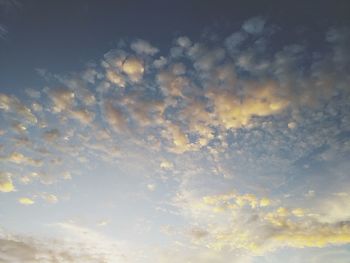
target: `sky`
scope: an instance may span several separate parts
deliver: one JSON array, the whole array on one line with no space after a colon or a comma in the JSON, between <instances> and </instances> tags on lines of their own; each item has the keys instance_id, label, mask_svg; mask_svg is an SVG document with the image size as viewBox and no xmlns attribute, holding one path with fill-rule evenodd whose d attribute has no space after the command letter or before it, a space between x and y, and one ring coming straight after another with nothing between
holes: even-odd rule
<instances>
[{"instance_id":1,"label":"sky","mask_svg":"<svg viewBox=\"0 0 350 263\"><path fill-rule=\"evenodd\" d=\"M335 1L222 1L91 1L0 0L0 263L7 263L325 263L350 263L350 16L350 4L343 0Z\"/></svg>"}]
</instances>

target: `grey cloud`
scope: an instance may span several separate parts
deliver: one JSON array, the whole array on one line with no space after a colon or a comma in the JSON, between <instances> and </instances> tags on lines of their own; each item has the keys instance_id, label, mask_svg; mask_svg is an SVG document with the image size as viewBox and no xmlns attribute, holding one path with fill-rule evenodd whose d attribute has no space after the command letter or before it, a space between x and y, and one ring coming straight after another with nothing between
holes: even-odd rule
<instances>
[{"instance_id":1,"label":"grey cloud","mask_svg":"<svg viewBox=\"0 0 350 263\"><path fill-rule=\"evenodd\" d=\"M88 263L106 262L106 261L103 255L94 254L93 252L89 252L88 248L78 244L72 244L68 245L62 242L51 240L40 241L33 238L25 237L8 237L4 236L0 238L0 261L3 263L50 263L69 262Z\"/></svg>"},{"instance_id":2,"label":"grey cloud","mask_svg":"<svg viewBox=\"0 0 350 263\"><path fill-rule=\"evenodd\" d=\"M0 38L5 39L6 36L8 32L5 26L0 24Z\"/></svg>"},{"instance_id":3,"label":"grey cloud","mask_svg":"<svg viewBox=\"0 0 350 263\"><path fill-rule=\"evenodd\" d=\"M224 41L225 46L231 54L233 53L237 53L239 50L239 46L247 39L247 35L242 32L236 32L234 33L225 39L225 43Z\"/></svg>"},{"instance_id":4,"label":"grey cloud","mask_svg":"<svg viewBox=\"0 0 350 263\"><path fill-rule=\"evenodd\" d=\"M264 28L266 22L264 18L260 17L254 17L244 22L243 26L242 24L242 29L246 31L247 33L254 34L258 34L262 32Z\"/></svg>"},{"instance_id":5,"label":"grey cloud","mask_svg":"<svg viewBox=\"0 0 350 263\"><path fill-rule=\"evenodd\" d=\"M135 51L138 54L143 55L154 55L159 52L158 48L157 48L153 46L148 42L144 40L139 39L135 41L131 44L131 49Z\"/></svg>"}]
</instances>

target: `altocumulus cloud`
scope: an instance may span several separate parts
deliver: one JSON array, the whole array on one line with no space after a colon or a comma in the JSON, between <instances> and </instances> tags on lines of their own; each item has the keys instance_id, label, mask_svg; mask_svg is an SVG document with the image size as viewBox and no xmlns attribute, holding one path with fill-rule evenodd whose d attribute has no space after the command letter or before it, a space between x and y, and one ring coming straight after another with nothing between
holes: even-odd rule
<instances>
[{"instance_id":1,"label":"altocumulus cloud","mask_svg":"<svg viewBox=\"0 0 350 263\"><path fill-rule=\"evenodd\" d=\"M200 42L183 35L175 38L168 54L145 40L137 39L122 47L108 51L98 62L89 64L79 72L57 75L40 70L47 82L45 88L26 91L24 95L0 93L1 123L1 158L0 193L14 198L31 210L42 204L60 205L61 196L49 192L31 193L32 184L42 183L41 187L74 181L82 167L88 171L100 165L127 170L128 179L138 174L144 193L135 182L115 186L131 188L119 189L124 199L155 201L152 206L157 213L181 218L174 228L163 226L171 240L167 246L141 246L134 255L128 245L119 251L120 243L92 229L70 222L57 223L52 226L63 231L70 239L46 240L1 232L0 260L7 262L112 262L116 260L133 262L181 262L227 262L228 256L234 262L250 262L255 255L262 256L284 247L295 248L323 247L350 243L349 213L340 211L339 204L347 202L346 188L350 182L344 175L348 168L345 162L350 150L347 139L350 122L349 115L349 96L350 32L348 28L332 28L324 32L323 42L316 45L295 39L291 44L273 45L271 36L278 38L278 31L262 17L254 17L243 23L239 30L224 38L214 41L203 38ZM320 198L317 191L324 188L319 177L335 186ZM295 186L297 179L306 187L317 186L316 190ZM296 192L281 194L287 184ZM321 171L316 168L321 164L330 167ZM104 177L96 175L98 183L104 183ZM297 178L298 174L309 174L308 178ZM345 190L333 191L341 184ZM330 180L328 174L334 174L335 180ZM239 191L231 192L237 186Z\"/></svg>"}]
</instances>

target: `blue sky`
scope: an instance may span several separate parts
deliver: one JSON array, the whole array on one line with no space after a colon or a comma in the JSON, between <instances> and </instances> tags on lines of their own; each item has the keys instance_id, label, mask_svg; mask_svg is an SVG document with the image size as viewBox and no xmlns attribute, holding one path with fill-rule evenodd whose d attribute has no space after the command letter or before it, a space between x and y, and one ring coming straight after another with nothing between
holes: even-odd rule
<instances>
[{"instance_id":1,"label":"blue sky","mask_svg":"<svg viewBox=\"0 0 350 263\"><path fill-rule=\"evenodd\" d=\"M350 49L349 7L344 0L332 5L329 1L281 4L275 1L163 2L90 1L60 2L1 0L0 8L0 262L24 262L100 262L165 263L198 262L266 263L281 262L327 262L348 263L350 256L350 180L349 175L350 95L349 91Z\"/></svg>"}]
</instances>

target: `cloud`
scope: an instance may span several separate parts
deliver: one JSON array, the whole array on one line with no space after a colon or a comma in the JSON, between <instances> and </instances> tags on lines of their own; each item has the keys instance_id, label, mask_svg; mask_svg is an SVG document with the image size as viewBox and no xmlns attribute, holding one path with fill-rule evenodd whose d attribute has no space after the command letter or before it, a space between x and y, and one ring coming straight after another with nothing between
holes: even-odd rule
<instances>
[{"instance_id":1,"label":"cloud","mask_svg":"<svg viewBox=\"0 0 350 263\"><path fill-rule=\"evenodd\" d=\"M150 192L154 192L156 190L157 186L154 184L147 184L147 188Z\"/></svg>"},{"instance_id":2,"label":"cloud","mask_svg":"<svg viewBox=\"0 0 350 263\"><path fill-rule=\"evenodd\" d=\"M160 167L161 168L167 170L172 169L174 167L173 163L167 160L163 160L162 162L161 160Z\"/></svg>"},{"instance_id":3,"label":"cloud","mask_svg":"<svg viewBox=\"0 0 350 263\"><path fill-rule=\"evenodd\" d=\"M5 263L17 263L24 262L33 263L37 262L37 259L35 255L37 251L35 247L33 247L33 245L29 243L25 243L20 241L1 238L0 241L0 260Z\"/></svg>"},{"instance_id":4,"label":"cloud","mask_svg":"<svg viewBox=\"0 0 350 263\"><path fill-rule=\"evenodd\" d=\"M11 13L9 11L15 10L13 9L21 7L21 3L19 1L15 0L0 0L0 4L1 12L2 17L0 18L4 18ZM6 39L6 34L7 36L8 32L6 25L2 24L1 20L0 23L0 39Z\"/></svg>"},{"instance_id":5,"label":"cloud","mask_svg":"<svg viewBox=\"0 0 350 263\"><path fill-rule=\"evenodd\" d=\"M124 114L121 110L117 108L112 105L112 102L107 102L106 101L104 111L105 109L105 117L108 123L111 127L113 129L118 132L125 131L125 130L127 127L127 122L126 118Z\"/></svg>"},{"instance_id":6,"label":"cloud","mask_svg":"<svg viewBox=\"0 0 350 263\"><path fill-rule=\"evenodd\" d=\"M143 62L139 59L135 57L127 57L124 61L122 65L122 68L123 72L127 74L129 78L132 82L137 82L141 81L145 69L144 68Z\"/></svg>"},{"instance_id":7,"label":"cloud","mask_svg":"<svg viewBox=\"0 0 350 263\"><path fill-rule=\"evenodd\" d=\"M200 71L209 71L214 69L214 67L224 60L225 56L225 50L221 48L208 49L205 45L197 43L192 46L188 52L189 57L193 59L195 68Z\"/></svg>"},{"instance_id":8,"label":"cloud","mask_svg":"<svg viewBox=\"0 0 350 263\"><path fill-rule=\"evenodd\" d=\"M217 262L218 263L225 263L228 259L232 262L249 263L253 262L251 256L233 252L226 252L220 251L220 252L208 249L199 249L180 242L176 242L171 248L165 248L161 250L157 251L157 262L166 263L194 262L207 263Z\"/></svg>"},{"instance_id":9,"label":"cloud","mask_svg":"<svg viewBox=\"0 0 350 263\"><path fill-rule=\"evenodd\" d=\"M76 259L76 262L79 262L85 258L79 258L79 254L84 253L86 258L92 262L100 262L98 261L111 262L117 260L125 261L129 259L127 258L134 255L129 248L124 242L113 239L92 229L83 226L79 226L73 222L63 222L52 225L64 233L67 237L65 241L63 241L67 243L66 250L69 246L73 247L72 252L76 250L81 253L75 253L71 257Z\"/></svg>"},{"instance_id":10,"label":"cloud","mask_svg":"<svg viewBox=\"0 0 350 263\"><path fill-rule=\"evenodd\" d=\"M32 199L27 197L21 197L23 198L19 198L18 201L20 204L27 205L32 205L36 202Z\"/></svg>"},{"instance_id":11,"label":"cloud","mask_svg":"<svg viewBox=\"0 0 350 263\"><path fill-rule=\"evenodd\" d=\"M258 34L262 32L264 28L266 22L264 18L260 17L254 17L248 20L243 23L242 28L244 30L248 33L253 34Z\"/></svg>"},{"instance_id":12,"label":"cloud","mask_svg":"<svg viewBox=\"0 0 350 263\"><path fill-rule=\"evenodd\" d=\"M58 88L49 91L49 96L53 103L53 111L56 112L61 112L72 108L73 106L75 95L72 91L66 88Z\"/></svg>"},{"instance_id":13,"label":"cloud","mask_svg":"<svg viewBox=\"0 0 350 263\"><path fill-rule=\"evenodd\" d=\"M106 78L113 83L118 85L124 87L126 82L138 83L142 80L145 70L145 61L133 54L130 54L123 50L117 49L116 50L112 50L105 55L105 61L101 64L106 68L107 72Z\"/></svg>"},{"instance_id":14,"label":"cloud","mask_svg":"<svg viewBox=\"0 0 350 263\"><path fill-rule=\"evenodd\" d=\"M234 33L225 39L225 43L224 41L225 46L231 54L234 53L238 53L240 45L247 39L247 35L242 32L236 32Z\"/></svg>"},{"instance_id":15,"label":"cloud","mask_svg":"<svg viewBox=\"0 0 350 263\"><path fill-rule=\"evenodd\" d=\"M185 48L189 48L192 44L191 40L187 37L186 36L182 36L178 38L177 38L176 42L180 47Z\"/></svg>"},{"instance_id":16,"label":"cloud","mask_svg":"<svg viewBox=\"0 0 350 263\"><path fill-rule=\"evenodd\" d=\"M288 100L278 96L277 93L279 87L273 82L268 83L249 85L255 87L252 89L247 91L246 96L242 99L229 92L224 90L220 92L212 91L214 92L209 92L207 96L213 101L215 115L218 122L226 129L237 128L248 125L253 116L266 116L275 114L280 112L288 106L289 102Z\"/></svg>"},{"instance_id":17,"label":"cloud","mask_svg":"<svg viewBox=\"0 0 350 263\"><path fill-rule=\"evenodd\" d=\"M25 93L31 98L34 99L38 99L42 96L41 95L40 91L29 88L25 89Z\"/></svg>"},{"instance_id":18,"label":"cloud","mask_svg":"<svg viewBox=\"0 0 350 263\"><path fill-rule=\"evenodd\" d=\"M332 224L339 222L346 222L350 220L350 216L349 207L350 196L342 194L340 195L327 196L323 198L320 199L315 206L317 208L317 212L318 216L316 216L319 221Z\"/></svg>"},{"instance_id":19,"label":"cloud","mask_svg":"<svg viewBox=\"0 0 350 263\"><path fill-rule=\"evenodd\" d=\"M79 227L72 224L60 223L56 227L62 230L67 235L66 239L35 237L31 237L22 235L8 234L2 230L0 234L0 261L6 263L18 263L23 262L34 263L41 262L45 263L64 262L91 263L102 262L123 261L128 260L124 253L124 249L121 243L107 238L102 235L87 228Z\"/></svg>"},{"instance_id":20,"label":"cloud","mask_svg":"<svg viewBox=\"0 0 350 263\"><path fill-rule=\"evenodd\" d=\"M0 25L0 38L5 39L6 36L8 32L5 26L4 25Z\"/></svg>"},{"instance_id":21,"label":"cloud","mask_svg":"<svg viewBox=\"0 0 350 263\"><path fill-rule=\"evenodd\" d=\"M80 74L73 74L73 77L57 77L67 88L56 88L49 91L54 112L61 113L62 118L74 119L84 125L97 124L100 109L110 126L122 133L126 131L126 127L138 127L147 132L149 138L162 136L166 143L182 149L174 152L182 153L208 146L220 136L229 130L250 129L257 120L271 116L275 116L310 105L312 100L319 100L312 95L319 94L313 83L324 83L312 78L321 76L321 68L310 65L310 70L316 72L298 76L298 65L302 62L306 48L300 45L287 45L275 50L269 57L261 59L262 46L256 49L252 47L257 44L252 41L246 31L237 31L222 41L225 47L193 42L188 37L180 37L174 40L174 48L179 49L182 57L181 61L172 55L151 61L142 56L155 51L143 40L138 40L126 46L108 52L101 62L102 68L90 66ZM259 16L244 22L243 30L263 30L265 20ZM342 43L337 33L328 33L328 42L333 43ZM289 125L290 129L295 129L294 120ZM247 71L246 77L241 74L242 68ZM84 77L90 71L93 79ZM169 131L168 127L179 126L173 131ZM238 55L231 57L233 48ZM113 89L113 84L123 89ZM174 151L168 144L165 148ZM97 88L94 95L93 88L96 84ZM220 141L224 141L225 137L220 137ZM179 119L178 124L173 121Z\"/></svg>"},{"instance_id":22,"label":"cloud","mask_svg":"<svg viewBox=\"0 0 350 263\"><path fill-rule=\"evenodd\" d=\"M20 1L16 0L0 0L0 6L1 6L6 9L14 7L20 7L21 5Z\"/></svg>"},{"instance_id":23,"label":"cloud","mask_svg":"<svg viewBox=\"0 0 350 263\"><path fill-rule=\"evenodd\" d=\"M77 100L79 97L83 104L89 106L93 106L95 103L95 98L93 94L89 91L78 84L79 80L66 80L65 82L71 85L76 91L74 92L67 88L58 88L48 91L49 96L53 103L53 107L52 109L54 113L59 113L66 117L79 121L81 124L86 125L91 124L95 117L95 113L90 111L84 106L78 106Z\"/></svg>"},{"instance_id":24,"label":"cloud","mask_svg":"<svg viewBox=\"0 0 350 263\"><path fill-rule=\"evenodd\" d=\"M94 84L95 82L95 75L98 75L98 73L92 69L88 68L88 69L80 73L76 73L70 76L62 76L64 77L58 76L56 77L63 85L71 90L74 94L74 99L80 102L81 106L94 106L96 102L96 99L94 93L88 88L89 84ZM78 104L75 100L74 104Z\"/></svg>"},{"instance_id":25,"label":"cloud","mask_svg":"<svg viewBox=\"0 0 350 263\"><path fill-rule=\"evenodd\" d=\"M155 47L154 47L148 42L144 40L139 39L131 43L131 49L137 53L137 54L142 55L154 55L160 51Z\"/></svg>"},{"instance_id":26,"label":"cloud","mask_svg":"<svg viewBox=\"0 0 350 263\"><path fill-rule=\"evenodd\" d=\"M181 76L177 76L173 73L168 71L160 71L157 76L157 80L159 84L162 91L163 91L164 95L168 97L173 96L183 96L182 91L184 89L189 86L189 82L187 78Z\"/></svg>"},{"instance_id":27,"label":"cloud","mask_svg":"<svg viewBox=\"0 0 350 263\"><path fill-rule=\"evenodd\" d=\"M161 56L160 55L159 59L154 60L153 65L156 69L160 69L162 68L166 65L167 61L167 59L165 57Z\"/></svg>"},{"instance_id":28,"label":"cloud","mask_svg":"<svg viewBox=\"0 0 350 263\"><path fill-rule=\"evenodd\" d=\"M70 117L77 120L81 123L85 125L90 124L93 122L95 115L95 114L91 112L86 109L75 109L77 110L73 110L69 111Z\"/></svg>"},{"instance_id":29,"label":"cloud","mask_svg":"<svg viewBox=\"0 0 350 263\"><path fill-rule=\"evenodd\" d=\"M15 188L12 181L10 173L0 172L0 192L6 192L4 193L11 192L15 191Z\"/></svg>"},{"instance_id":30,"label":"cloud","mask_svg":"<svg viewBox=\"0 0 350 263\"><path fill-rule=\"evenodd\" d=\"M59 130L55 128L56 129L50 129L52 130L45 131L43 135L44 139L51 142L56 140L60 138L61 136L61 134Z\"/></svg>"},{"instance_id":31,"label":"cloud","mask_svg":"<svg viewBox=\"0 0 350 263\"><path fill-rule=\"evenodd\" d=\"M232 192L225 194L204 196L201 200L191 197L185 207L187 213L204 232L198 237L196 242L202 245L218 251L235 250L244 250L256 254L261 254L267 251L272 251L282 247L293 247L297 248L310 247L324 247L332 245L350 244L350 227L347 221L338 221L334 223L325 223L315 220L311 212L307 212L300 208L289 208L278 206L278 201L271 201L265 197L260 199L252 194L239 194Z\"/></svg>"},{"instance_id":32,"label":"cloud","mask_svg":"<svg viewBox=\"0 0 350 263\"><path fill-rule=\"evenodd\" d=\"M190 236L196 240L204 238L209 234L207 231L199 228L192 228L189 232Z\"/></svg>"},{"instance_id":33,"label":"cloud","mask_svg":"<svg viewBox=\"0 0 350 263\"><path fill-rule=\"evenodd\" d=\"M40 196L42 199L48 203L52 204L56 204L59 200L57 196L53 194L43 193L41 193Z\"/></svg>"},{"instance_id":34,"label":"cloud","mask_svg":"<svg viewBox=\"0 0 350 263\"><path fill-rule=\"evenodd\" d=\"M121 87L125 87L126 83L123 77L124 76L122 76L116 72L111 70L107 70L107 72L106 76L108 80L114 84L115 84Z\"/></svg>"},{"instance_id":35,"label":"cloud","mask_svg":"<svg viewBox=\"0 0 350 263\"><path fill-rule=\"evenodd\" d=\"M86 66L83 70L63 76L46 73L47 93L28 89L23 100L19 91L16 95L0 94L1 124L1 146L3 169L12 173L0 173L0 192L15 192L14 183L20 182L24 205L41 201L53 204L64 198L61 192L53 194L41 191L31 196L31 182L41 182L40 189L59 181L63 186L56 189L80 191L96 180L102 184L108 183L122 199L131 197L136 213L138 204L148 209L160 224L170 226L159 231L167 233L166 246L143 249L153 255L140 260L151 262L227 262L227 258L248 263L253 256L267 257L279 249L326 247L349 244L349 196L339 193L347 191L347 168L340 168L346 163L350 150L347 140L350 121L348 111L347 69L349 54L347 50L348 37L345 29L327 31L325 42L314 46L303 44L282 45L271 43L265 29L265 21L261 18L254 18L244 23L243 28L225 38L210 42L204 38L197 42L186 37L175 38L168 54L152 59L158 49L141 40L111 50L96 64ZM126 262L124 253L115 253L116 242L96 231L71 222L65 222L55 225L70 241L54 243L14 236L2 239L4 246L0 259L5 262L43 262L114 262L116 258ZM93 200L81 208L88 212L111 191L107 186L106 191ZM77 173L86 174L75 181L67 181ZM158 241L158 231L152 228L149 233ZM97 179L92 175L100 172L99 167L105 169ZM106 231L115 226L112 217ZM226 192L233 187L241 192ZM109 210L114 208L112 204L106 204ZM13 198L13 194L7 194L5 198ZM125 219L130 216L126 208ZM12 249L19 251L17 256ZM117 170L118 176L112 176Z\"/></svg>"},{"instance_id":36,"label":"cloud","mask_svg":"<svg viewBox=\"0 0 350 263\"><path fill-rule=\"evenodd\" d=\"M186 133L183 132L180 127L171 123L167 123L164 130L163 131L162 136L167 140L169 144L168 148L170 152L179 153L183 153L191 149L192 147L191 143L190 143Z\"/></svg>"},{"instance_id":37,"label":"cloud","mask_svg":"<svg viewBox=\"0 0 350 263\"><path fill-rule=\"evenodd\" d=\"M40 167L43 163L42 161L38 159L34 159L30 157L28 157L19 152L13 152L5 158L7 160L16 164L27 165L35 166Z\"/></svg>"},{"instance_id":38,"label":"cloud","mask_svg":"<svg viewBox=\"0 0 350 263\"><path fill-rule=\"evenodd\" d=\"M14 96L10 96L5 94L0 94L0 109L4 110L6 112L12 112L23 118L24 118L24 120L31 124L35 124L37 123L37 119L36 117L28 107L21 103L19 99Z\"/></svg>"}]
</instances>

